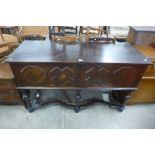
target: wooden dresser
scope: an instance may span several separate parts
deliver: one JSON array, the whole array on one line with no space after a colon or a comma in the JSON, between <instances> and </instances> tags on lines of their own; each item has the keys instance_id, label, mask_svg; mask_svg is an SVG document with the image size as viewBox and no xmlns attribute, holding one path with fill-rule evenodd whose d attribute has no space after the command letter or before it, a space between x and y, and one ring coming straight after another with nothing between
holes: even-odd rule
<instances>
[{"instance_id":1,"label":"wooden dresser","mask_svg":"<svg viewBox=\"0 0 155 155\"><path fill-rule=\"evenodd\" d=\"M10 64L0 62L0 104L17 104L21 103L21 100L17 89L16 88L15 82L14 81L14 77L11 69L9 65Z\"/></svg>"},{"instance_id":2,"label":"wooden dresser","mask_svg":"<svg viewBox=\"0 0 155 155\"><path fill-rule=\"evenodd\" d=\"M95 90L107 91L111 94L111 98L117 100L117 102L109 103L110 106L115 106L121 112L124 104L129 93L137 89L137 85L145 71L145 70L150 63L148 59L147 59L128 43L99 43L91 42L88 46L84 43L76 42L74 44L70 43L59 43L48 41L24 41L13 53L8 56L7 62L10 64L14 74L17 87L21 93L23 103L27 109L31 112L33 111L33 104L40 102L41 98L41 89L64 89L62 90L70 89L75 90L75 102L71 105L77 113L82 106L84 105L80 103L81 98L80 91L84 89ZM30 91L31 89L36 90L35 97L33 95L34 101L30 101L31 94ZM99 102L96 99L95 102Z\"/></svg>"},{"instance_id":3,"label":"wooden dresser","mask_svg":"<svg viewBox=\"0 0 155 155\"><path fill-rule=\"evenodd\" d=\"M144 74L141 81L140 81L138 86L138 90L137 90L131 95L131 99L129 101L128 100L129 104L140 103L146 103L155 102L155 48L151 46L147 45L136 45L137 50L150 60L152 61L152 65L149 65Z\"/></svg>"}]
</instances>

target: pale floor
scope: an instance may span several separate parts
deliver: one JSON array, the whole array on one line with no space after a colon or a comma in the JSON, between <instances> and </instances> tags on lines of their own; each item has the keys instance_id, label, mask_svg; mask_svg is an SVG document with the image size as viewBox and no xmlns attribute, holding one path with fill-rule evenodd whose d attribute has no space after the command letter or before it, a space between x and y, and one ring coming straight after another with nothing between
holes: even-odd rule
<instances>
[{"instance_id":1,"label":"pale floor","mask_svg":"<svg viewBox=\"0 0 155 155\"><path fill-rule=\"evenodd\" d=\"M155 104L149 104L129 106L126 106L124 111L121 113L114 109L110 109L110 108L104 105L100 104L93 105L86 108L82 110L78 113L75 113L72 109L68 109L56 104L54 105L50 105L46 106L37 110L30 114L23 106L0 106L0 128L21 128L19 129L28 128L46 128L69 129L94 129L99 129L103 128L112 129L129 128L133 129L140 128L142 129L147 128L155 128ZM86 93L84 92L82 97L89 97L94 95L99 96L100 94L98 91L96 94L93 92ZM50 92L50 96L56 96L63 99L63 96L59 91L51 93ZM45 94L49 97L49 92ZM72 97L73 93L68 94Z\"/></svg>"}]
</instances>

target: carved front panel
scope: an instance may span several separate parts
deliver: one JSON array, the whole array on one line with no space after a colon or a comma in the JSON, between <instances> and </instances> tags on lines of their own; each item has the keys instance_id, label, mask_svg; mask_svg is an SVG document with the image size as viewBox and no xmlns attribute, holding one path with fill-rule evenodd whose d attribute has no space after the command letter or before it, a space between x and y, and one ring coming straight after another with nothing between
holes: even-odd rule
<instances>
[{"instance_id":1,"label":"carved front panel","mask_svg":"<svg viewBox=\"0 0 155 155\"><path fill-rule=\"evenodd\" d=\"M27 85L33 85L35 86L40 85L44 85L46 83L47 79L47 74L45 69L39 66L31 65L27 65L23 67L20 71L21 78L24 84Z\"/></svg>"},{"instance_id":2,"label":"carved front panel","mask_svg":"<svg viewBox=\"0 0 155 155\"><path fill-rule=\"evenodd\" d=\"M51 86L57 86L55 87L61 86L65 87L66 86L70 87L74 87L76 86L76 82L75 75L76 77L75 73L76 75L75 67L66 65L62 66L53 66L48 73L48 84Z\"/></svg>"},{"instance_id":3,"label":"carved front panel","mask_svg":"<svg viewBox=\"0 0 155 155\"><path fill-rule=\"evenodd\" d=\"M97 86L110 86L111 84L108 79L110 78L110 70L104 66L102 65L82 65L80 66L81 70L80 68L81 71L80 74L81 78L79 78L79 84L81 87L84 86L92 86L90 87Z\"/></svg>"},{"instance_id":4,"label":"carved front panel","mask_svg":"<svg viewBox=\"0 0 155 155\"><path fill-rule=\"evenodd\" d=\"M69 64L21 64L19 65L11 65L16 78L15 79L18 86L22 86L47 87L76 87L75 69L75 65Z\"/></svg>"},{"instance_id":5,"label":"carved front panel","mask_svg":"<svg viewBox=\"0 0 155 155\"><path fill-rule=\"evenodd\" d=\"M77 63L79 64L63 63L65 64L60 63L61 64L57 63L53 64L19 64L21 65L12 64L11 66L15 75L15 79L17 84L17 86L22 86L27 87L25 86L38 87L74 87L72 88L79 87L85 88L90 87L116 88L135 87L136 87L138 83L138 82L143 74L146 66L141 65L123 64L89 64L87 63L83 64Z\"/></svg>"},{"instance_id":6,"label":"carved front panel","mask_svg":"<svg viewBox=\"0 0 155 155\"><path fill-rule=\"evenodd\" d=\"M112 88L120 87L118 88L131 87L136 87L137 85L137 83L140 79L145 69L145 67L144 66L136 65L115 64L96 64L92 65L82 65L80 66L81 70L81 75L80 73L81 78L79 84L82 87L88 87L86 86L93 87L102 87Z\"/></svg>"}]
</instances>

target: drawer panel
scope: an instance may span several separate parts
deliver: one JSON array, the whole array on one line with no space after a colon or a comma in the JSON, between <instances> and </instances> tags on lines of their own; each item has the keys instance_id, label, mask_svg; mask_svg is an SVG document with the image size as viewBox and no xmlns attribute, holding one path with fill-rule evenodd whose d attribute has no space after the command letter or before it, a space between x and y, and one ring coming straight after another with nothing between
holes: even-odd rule
<instances>
[{"instance_id":1,"label":"drawer panel","mask_svg":"<svg viewBox=\"0 0 155 155\"><path fill-rule=\"evenodd\" d=\"M3 94L17 94L19 92L15 89L0 89L0 95Z\"/></svg>"},{"instance_id":2,"label":"drawer panel","mask_svg":"<svg viewBox=\"0 0 155 155\"><path fill-rule=\"evenodd\" d=\"M94 65L90 64L84 65L86 64L79 66L79 69L80 73L78 79L80 79L78 85L82 87L82 86L87 87L87 86L92 87L96 87L115 88L120 88L137 87L137 83L141 78L145 70L145 67L137 65L128 65L122 64L124 65L118 64L100 64Z\"/></svg>"},{"instance_id":3,"label":"drawer panel","mask_svg":"<svg viewBox=\"0 0 155 155\"><path fill-rule=\"evenodd\" d=\"M146 65L130 64L109 64L103 63L105 64L83 63L64 63L58 64L60 63L52 64L54 63L50 64L22 64L18 65L14 64L11 64L16 79L15 79L18 87L67 87L74 87L72 88L79 87L85 87L83 88L92 87L117 88L125 88L129 87L133 88L137 87L137 83L141 78L146 68Z\"/></svg>"},{"instance_id":4,"label":"drawer panel","mask_svg":"<svg viewBox=\"0 0 155 155\"><path fill-rule=\"evenodd\" d=\"M0 95L0 104L2 104L2 102L7 103L11 103L9 104L14 103L20 103L21 101L20 96L17 94L13 95Z\"/></svg>"},{"instance_id":5,"label":"drawer panel","mask_svg":"<svg viewBox=\"0 0 155 155\"><path fill-rule=\"evenodd\" d=\"M155 64L151 64L153 65L149 65L146 70L146 72L155 72Z\"/></svg>"},{"instance_id":6,"label":"drawer panel","mask_svg":"<svg viewBox=\"0 0 155 155\"><path fill-rule=\"evenodd\" d=\"M13 80L0 80L0 95L3 94L13 94L18 93L17 88L16 90L16 86Z\"/></svg>"},{"instance_id":7,"label":"drawer panel","mask_svg":"<svg viewBox=\"0 0 155 155\"><path fill-rule=\"evenodd\" d=\"M19 103L17 104L21 103L21 101L17 88L16 90L16 86L13 80L9 79L11 80L5 80L1 79L0 82L0 104L4 104L5 103L10 104L14 104Z\"/></svg>"},{"instance_id":8,"label":"drawer panel","mask_svg":"<svg viewBox=\"0 0 155 155\"><path fill-rule=\"evenodd\" d=\"M10 89L15 88L16 88L16 86L13 80L0 80L0 87L12 88Z\"/></svg>"},{"instance_id":9,"label":"drawer panel","mask_svg":"<svg viewBox=\"0 0 155 155\"><path fill-rule=\"evenodd\" d=\"M61 64L57 63L59 64L26 64L16 65L12 64L11 66L13 70L14 74L16 78L16 82L17 86L26 87L67 87L76 87L76 65L74 64L70 64L64 63L66 64Z\"/></svg>"},{"instance_id":10,"label":"drawer panel","mask_svg":"<svg viewBox=\"0 0 155 155\"><path fill-rule=\"evenodd\" d=\"M155 72L145 72L143 76L145 79L145 77L148 78L146 77L155 78Z\"/></svg>"}]
</instances>

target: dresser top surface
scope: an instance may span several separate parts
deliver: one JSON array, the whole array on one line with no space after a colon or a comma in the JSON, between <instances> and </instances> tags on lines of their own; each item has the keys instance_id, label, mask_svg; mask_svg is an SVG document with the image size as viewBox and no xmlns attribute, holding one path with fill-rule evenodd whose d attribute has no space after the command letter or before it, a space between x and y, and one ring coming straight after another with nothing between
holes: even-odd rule
<instances>
[{"instance_id":1,"label":"dresser top surface","mask_svg":"<svg viewBox=\"0 0 155 155\"><path fill-rule=\"evenodd\" d=\"M75 44L64 44L56 43L49 41L24 41L13 53L9 55L6 61L6 62L13 63L51 63L55 62L70 63L75 63L79 62L84 63L114 63L145 64L149 64L150 62L140 53L133 47L128 43L118 43L116 42L115 44L111 43L107 44L99 43L91 43L88 45L84 44L86 43L81 44L78 42Z\"/></svg>"},{"instance_id":2,"label":"dresser top surface","mask_svg":"<svg viewBox=\"0 0 155 155\"><path fill-rule=\"evenodd\" d=\"M155 26L131 26L131 28L138 32L152 32L150 33L155 32Z\"/></svg>"}]
</instances>

